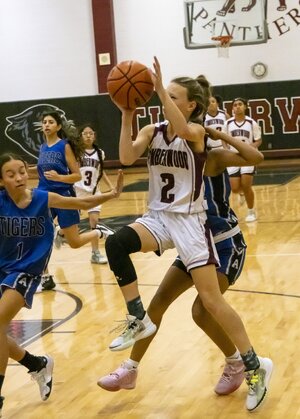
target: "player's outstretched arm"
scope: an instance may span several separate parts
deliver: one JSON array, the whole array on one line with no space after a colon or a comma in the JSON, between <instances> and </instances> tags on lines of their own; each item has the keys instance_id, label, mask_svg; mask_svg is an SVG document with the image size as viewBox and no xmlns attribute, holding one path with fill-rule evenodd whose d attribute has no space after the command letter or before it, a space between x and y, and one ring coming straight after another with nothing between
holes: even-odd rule
<instances>
[{"instance_id":1,"label":"player's outstretched arm","mask_svg":"<svg viewBox=\"0 0 300 419\"><path fill-rule=\"evenodd\" d=\"M206 127L206 130L211 139L217 140L220 139L232 146L238 151L238 153L234 151L226 149L217 149L209 152L205 172L206 175L211 176L215 175L216 170L219 174L227 167L233 166L237 167L250 166L259 164L264 158L263 154L256 148L221 131Z\"/></svg>"},{"instance_id":2,"label":"player's outstretched arm","mask_svg":"<svg viewBox=\"0 0 300 419\"><path fill-rule=\"evenodd\" d=\"M86 210L92 208L96 206L104 203L114 198L118 198L123 190L123 171L119 169L116 186L109 192L104 193L100 195L95 195L83 198L75 197L65 197L55 193L51 192L48 193L48 207L51 208L74 209L81 209Z\"/></svg>"}]
</instances>

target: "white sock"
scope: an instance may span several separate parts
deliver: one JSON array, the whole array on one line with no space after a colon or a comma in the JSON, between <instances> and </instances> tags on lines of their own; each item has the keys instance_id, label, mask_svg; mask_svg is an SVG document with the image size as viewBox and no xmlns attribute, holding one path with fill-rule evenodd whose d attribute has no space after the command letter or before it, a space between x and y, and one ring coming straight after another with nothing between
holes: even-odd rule
<instances>
[{"instance_id":1,"label":"white sock","mask_svg":"<svg viewBox=\"0 0 300 419\"><path fill-rule=\"evenodd\" d=\"M228 357L225 358L227 362L228 361L240 361L242 360L239 350L235 350L237 351L232 355Z\"/></svg>"},{"instance_id":2,"label":"white sock","mask_svg":"<svg viewBox=\"0 0 300 419\"><path fill-rule=\"evenodd\" d=\"M138 367L139 363L140 362L137 362L131 359L127 359L123 364L126 368L130 370L131 369L136 369Z\"/></svg>"}]
</instances>

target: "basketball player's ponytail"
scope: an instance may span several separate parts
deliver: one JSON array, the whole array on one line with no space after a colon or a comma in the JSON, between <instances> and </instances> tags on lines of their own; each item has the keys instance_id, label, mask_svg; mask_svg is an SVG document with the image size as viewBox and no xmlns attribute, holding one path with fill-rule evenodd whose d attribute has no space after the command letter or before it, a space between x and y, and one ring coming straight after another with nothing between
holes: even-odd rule
<instances>
[{"instance_id":1,"label":"basketball player's ponytail","mask_svg":"<svg viewBox=\"0 0 300 419\"><path fill-rule=\"evenodd\" d=\"M65 138L68 142L72 150L77 161L81 161L80 160L83 155L85 149L84 144L81 137L78 132L78 130L74 124L73 125L73 121L70 121L62 119L62 128L63 138Z\"/></svg>"},{"instance_id":2,"label":"basketball player's ponytail","mask_svg":"<svg viewBox=\"0 0 300 419\"><path fill-rule=\"evenodd\" d=\"M97 152L100 164L99 165L99 172L95 187L94 186L93 193L94 194L95 194L97 189L98 184L100 181L103 175L103 164L104 166L103 159L103 151L94 143L93 145L95 149Z\"/></svg>"}]
</instances>

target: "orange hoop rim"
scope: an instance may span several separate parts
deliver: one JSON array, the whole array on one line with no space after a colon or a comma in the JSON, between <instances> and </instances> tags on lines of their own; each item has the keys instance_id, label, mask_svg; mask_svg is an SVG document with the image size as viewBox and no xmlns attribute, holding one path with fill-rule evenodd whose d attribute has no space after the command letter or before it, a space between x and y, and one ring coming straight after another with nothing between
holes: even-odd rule
<instances>
[{"instance_id":1,"label":"orange hoop rim","mask_svg":"<svg viewBox=\"0 0 300 419\"><path fill-rule=\"evenodd\" d=\"M220 42L220 46L225 46L225 47L230 45L230 43L233 38L231 35L225 35L223 36L213 36L211 39L214 41L218 41Z\"/></svg>"}]
</instances>

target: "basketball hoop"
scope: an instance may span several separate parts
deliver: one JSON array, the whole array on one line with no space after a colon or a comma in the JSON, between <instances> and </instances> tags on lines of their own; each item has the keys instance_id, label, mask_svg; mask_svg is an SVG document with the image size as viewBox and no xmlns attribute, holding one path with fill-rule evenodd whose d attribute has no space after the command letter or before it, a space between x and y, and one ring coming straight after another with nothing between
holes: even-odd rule
<instances>
[{"instance_id":1,"label":"basketball hoop","mask_svg":"<svg viewBox=\"0 0 300 419\"><path fill-rule=\"evenodd\" d=\"M231 41L234 38L230 35L225 35L223 36L215 36L211 38L212 40L216 42L216 44L218 51L218 57L222 57L227 58L229 57L229 49Z\"/></svg>"}]
</instances>

